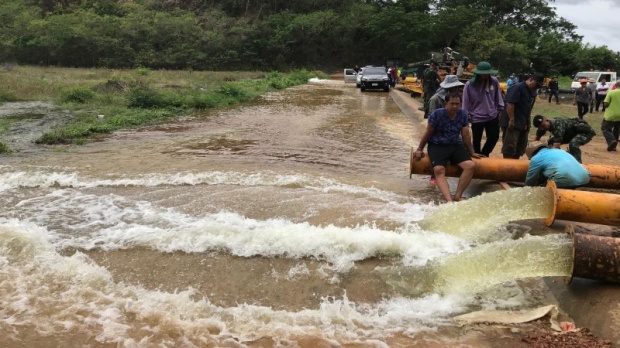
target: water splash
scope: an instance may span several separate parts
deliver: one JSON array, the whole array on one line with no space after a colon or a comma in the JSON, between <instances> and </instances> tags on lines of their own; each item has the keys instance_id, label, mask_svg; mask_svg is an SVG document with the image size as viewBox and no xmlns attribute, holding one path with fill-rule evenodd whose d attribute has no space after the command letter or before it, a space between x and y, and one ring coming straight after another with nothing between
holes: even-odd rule
<instances>
[{"instance_id":1,"label":"water splash","mask_svg":"<svg viewBox=\"0 0 620 348\"><path fill-rule=\"evenodd\" d=\"M487 290L498 284L518 279L547 276L569 276L573 259L572 254L572 239L564 233L544 236L527 236L522 239L503 241L481 245L456 255L444 259L430 262L436 264L433 268L437 281L434 289L441 293L466 293L473 294Z\"/></svg>"},{"instance_id":2,"label":"water splash","mask_svg":"<svg viewBox=\"0 0 620 348\"><path fill-rule=\"evenodd\" d=\"M69 257L58 254L50 243L45 228L13 221L0 226L0 304L0 329L15 339L12 328L20 327L39 335L71 335L78 331L90 335L99 343L135 347L145 347L169 345L180 346L243 346L238 342L248 342L265 337L293 340L309 336L344 343L363 344L367 341L380 340L390 336L389 332L414 332L431 330L450 321L450 316L466 309L466 299L456 295L444 296L433 294L415 299L397 297L372 305L352 302L345 296L324 298L318 308L295 311L276 310L268 307L241 303L232 307L223 307L212 304L199 290L190 289L168 293L114 281L108 270L95 264L85 254L77 253Z\"/></svg>"},{"instance_id":3,"label":"water splash","mask_svg":"<svg viewBox=\"0 0 620 348\"><path fill-rule=\"evenodd\" d=\"M508 190L486 193L468 200L455 203L442 205L433 213L419 222L420 227L428 231L437 231L446 233L470 240L475 240L481 242L493 241L497 238L497 229L510 221L538 218L545 218L551 215L553 198L551 191L547 188L537 187L525 187Z\"/></svg>"},{"instance_id":4,"label":"water splash","mask_svg":"<svg viewBox=\"0 0 620 348\"><path fill-rule=\"evenodd\" d=\"M489 291L504 283L510 282L518 279L547 276L569 276L572 263L572 241L567 235L556 234L544 236L534 236L528 235L521 239L515 240L506 240L480 245L474 248L443 258L432 260L423 267L392 267L377 270L394 291L409 296L425 296L431 293L448 294L464 294L473 295Z\"/></svg>"}]
</instances>

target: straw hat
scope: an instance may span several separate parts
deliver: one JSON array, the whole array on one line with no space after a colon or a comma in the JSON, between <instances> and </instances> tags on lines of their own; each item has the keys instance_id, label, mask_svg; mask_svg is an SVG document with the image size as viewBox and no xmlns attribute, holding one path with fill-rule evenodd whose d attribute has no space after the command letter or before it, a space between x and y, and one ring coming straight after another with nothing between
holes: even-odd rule
<instances>
[{"instance_id":1,"label":"straw hat","mask_svg":"<svg viewBox=\"0 0 620 348\"><path fill-rule=\"evenodd\" d=\"M530 146L526 148L525 152L528 158L530 159L541 149L547 147L547 145L543 143L538 141L530 142Z\"/></svg>"},{"instance_id":2,"label":"straw hat","mask_svg":"<svg viewBox=\"0 0 620 348\"><path fill-rule=\"evenodd\" d=\"M588 81L590 83L594 83L595 81L595 79L593 78L589 78Z\"/></svg>"}]
</instances>

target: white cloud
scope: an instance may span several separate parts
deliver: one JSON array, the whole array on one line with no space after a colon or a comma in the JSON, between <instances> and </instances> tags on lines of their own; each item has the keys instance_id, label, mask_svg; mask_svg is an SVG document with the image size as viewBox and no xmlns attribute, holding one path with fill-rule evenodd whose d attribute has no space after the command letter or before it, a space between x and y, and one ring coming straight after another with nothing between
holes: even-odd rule
<instances>
[{"instance_id":1,"label":"white cloud","mask_svg":"<svg viewBox=\"0 0 620 348\"><path fill-rule=\"evenodd\" d=\"M616 0L593 0L589 1L575 0L557 0L554 2L550 2L549 5L556 8L556 13L577 26L576 33L583 36L583 43L588 43L593 46L601 46L605 45L615 52L620 51L620 37L615 37L618 30L617 12L620 7L620 3Z\"/></svg>"}]
</instances>

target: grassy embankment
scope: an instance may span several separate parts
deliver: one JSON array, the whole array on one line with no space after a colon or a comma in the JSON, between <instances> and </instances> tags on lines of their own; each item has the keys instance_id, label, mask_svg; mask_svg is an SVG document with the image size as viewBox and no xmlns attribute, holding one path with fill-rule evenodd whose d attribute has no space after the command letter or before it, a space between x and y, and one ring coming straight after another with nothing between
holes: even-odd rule
<instances>
[{"instance_id":1,"label":"grassy embankment","mask_svg":"<svg viewBox=\"0 0 620 348\"><path fill-rule=\"evenodd\" d=\"M129 70L53 68L47 67L19 67L4 70L0 75L0 83L4 88L0 95L0 102L13 101L50 101L65 109L71 110L74 116L68 123L41 136L36 142L42 144L81 144L86 142L89 136L99 133L107 133L117 130L165 122L182 115L190 115L197 110L223 107L249 101L257 96L268 92L306 83L309 78L317 76L317 73L301 70L288 73L240 72L156 71L140 68ZM11 120L0 120L0 136L10 128ZM10 151L6 144L0 143L0 153ZM96 115L105 115L101 119Z\"/></svg>"}]
</instances>

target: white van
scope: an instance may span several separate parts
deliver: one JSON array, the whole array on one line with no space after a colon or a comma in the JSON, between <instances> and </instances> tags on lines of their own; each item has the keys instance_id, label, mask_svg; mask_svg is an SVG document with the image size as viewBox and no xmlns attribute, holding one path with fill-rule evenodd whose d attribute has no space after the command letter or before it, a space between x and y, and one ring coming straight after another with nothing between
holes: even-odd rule
<instances>
[{"instance_id":1,"label":"white van","mask_svg":"<svg viewBox=\"0 0 620 348\"><path fill-rule=\"evenodd\" d=\"M574 91L580 87L580 84L579 80L583 78L587 79L593 78L597 84L604 78L608 84L615 84L617 79L616 72L604 71L584 71L576 73L574 79L571 85L571 91L575 92Z\"/></svg>"}]
</instances>

